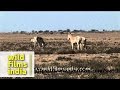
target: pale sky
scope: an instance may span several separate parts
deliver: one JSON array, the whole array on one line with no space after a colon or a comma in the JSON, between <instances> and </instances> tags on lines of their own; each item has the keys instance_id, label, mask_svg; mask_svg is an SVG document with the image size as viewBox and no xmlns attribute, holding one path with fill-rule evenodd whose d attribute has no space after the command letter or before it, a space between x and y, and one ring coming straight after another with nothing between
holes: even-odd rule
<instances>
[{"instance_id":1,"label":"pale sky","mask_svg":"<svg viewBox=\"0 0 120 90\"><path fill-rule=\"evenodd\" d=\"M110 30L120 30L120 13L118 10L117 12L115 11L112 12L108 11L0 11L0 32L20 31L29 31L27 32L34 30L38 31L41 30L58 30L62 29L63 30L68 29L72 30L76 29L81 30L79 29L87 30L96 29L101 30L105 29Z\"/></svg>"}]
</instances>

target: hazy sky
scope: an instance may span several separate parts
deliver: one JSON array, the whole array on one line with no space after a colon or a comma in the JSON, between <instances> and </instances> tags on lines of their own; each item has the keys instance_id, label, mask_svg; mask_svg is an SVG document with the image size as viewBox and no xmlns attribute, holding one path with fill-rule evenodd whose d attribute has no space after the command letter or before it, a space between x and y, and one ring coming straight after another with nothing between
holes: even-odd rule
<instances>
[{"instance_id":1,"label":"hazy sky","mask_svg":"<svg viewBox=\"0 0 120 90\"><path fill-rule=\"evenodd\" d=\"M61 30L70 29L72 30L77 29L82 29L87 30L96 29L101 30L105 29L110 30L115 29L120 30L120 12L114 12L116 11L111 12L105 11L70 11L72 12L64 11L0 11L0 32L6 32L24 30L24 31L41 30L56 30L63 29Z\"/></svg>"}]
</instances>

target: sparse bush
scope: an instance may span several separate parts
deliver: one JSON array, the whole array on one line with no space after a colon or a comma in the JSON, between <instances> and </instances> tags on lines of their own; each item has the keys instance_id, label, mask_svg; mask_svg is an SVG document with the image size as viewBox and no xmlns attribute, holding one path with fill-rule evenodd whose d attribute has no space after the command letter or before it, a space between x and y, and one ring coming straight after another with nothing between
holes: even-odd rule
<instances>
[{"instance_id":1,"label":"sparse bush","mask_svg":"<svg viewBox=\"0 0 120 90\"><path fill-rule=\"evenodd\" d=\"M79 32L79 30L74 30L71 32Z\"/></svg>"},{"instance_id":2,"label":"sparse bush","mask_svg":"<svg viewBox=\"0 0 120 90\"><path fill-rule=\"evenodd\" d=\"M120 53L120 48L119 47L115 47L115 48L110 47L108 50L107 49L105 53L109 54L112 53Z\"/></svg>"},{"instance_id":3,"label":"sparse bush","mask_svg":"<svg viewBox=\"0 0 120 90\"><path fill-rule=\"evenodd\" d=\"M93 29L92 28L90 32L99 32L99 30Z\"/></svg>"},{"instance_id":4,"label":"sparse bush","mask_svg":"<svg viewBox=\"0 0 120 90\"><path fill-rule=\"evenodd\" d=\"M53 31L50 31L50 34L53 34Z\"/></svg>"},{"instance_id":5,"label":"sparse bush","mask_svg":"<svg viewBox=\"0 0 120 90\"><path fill-rule=\"evenodd\" d=\"M45 30L44 33L47 34L49 33L49 30Z\"/></svg>"},{"instance_id":6,"label":"sparse bush","mask_svg":"<svg viewBox=\"0 0 120 90\"><path fill-rule=\"evenodd\" d=\"M60 61L58 60L67 61L73 60L69 57L64 57L66 56L63 57L59 56L56 60Z\"/></svg>"},{"instance_id":7,"label":"sparse bush","mask_svg":"<svg viewBox=\"0 0 120 90\"><path fill-rule=\"evenodd\" d=\"M52 63L50 64L54 66L59 66L59 63L55 61Z\"/></svg>"},{"instance_id":8,"label":"sparse bush","mask_svg":"<svg viewBox=\"0 0 120 90\"><path fill-rule=\"evenodd\" d=\"M44 31L41 30L39 31L38 32L38 33L42 33Z\"/></svg>"},{"instance_id":9,"label":"sparse bush","mask_svg":"<svg viewBox=\"0 0 120 90\"><path fill-rule=\"evenodd\" d=\"M80 60L76 59L76 60L73 61L75 62L70 62L69 65L70 66L83 67L88 67L94 70L104 70L108 64L99 60L98 61L94 60L89 60L85 61L87 60L83 61L85 60Z\"/></svg>"},{"instance_id":10,"label":"sparse bush","mask_svg":"<svg viewBox=\"0 0 120 90\"><path fill-rule=\"evenodd\" d=\"M110 56L110 58L118 58L118 56Z\"/></svg>"},{"instance_id":11,"label":"sparse bush","mask_svg":"<svg viewBox=\"0 0 120 90\"><path fill-rule=\"evenodd\" d=\"M59 51L58 49L56 53L59 54L75 54L75 51L73 50L65 49L67 50L61 49L59 49Z\"/></svg>"},{"instance_id":12,"label":"sparse bush","mask_svg":"<svg viewBox=\"0 0 120 90\"><path fill-rule=\"evenodd\" d=\"M26 34L28 32L24 31L20 31L20 34Z\"/></svg>"},{"instance_id":13,"label":"sparse bush","mask_svg":"<svg viewBox=\"0 0 120 90\"><path fill-rule=\"evenodd\" d=\"M15 32L11 32L14 34L19 34L19 31L13 31Z\"/></svg>"},{"instance_id":14,"label":"sparse bush","mask_svg":"<svg viewBox=\"0 0 120 90\"><path fill-rule=\"evenodd\" d=\"M64 32L60 32L60 34L64 34Z\"/></svg>"}]
</instances>

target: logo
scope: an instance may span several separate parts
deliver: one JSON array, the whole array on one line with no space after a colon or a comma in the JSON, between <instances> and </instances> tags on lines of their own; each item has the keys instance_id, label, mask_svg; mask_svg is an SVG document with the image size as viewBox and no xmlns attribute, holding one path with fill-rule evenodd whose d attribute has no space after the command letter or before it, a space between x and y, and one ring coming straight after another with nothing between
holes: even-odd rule
<instances>
[{"instance_id":1,"label":"logo","mask_svg":"<svg viewBox=\"0 0 120 90\"><path fill-rule=\"evenodd\" d=\"M0 52L0 77L34 77L34 52L28 51L23 52L21 51L18 51L14 52Z\"/></svg>"}]
</instances>

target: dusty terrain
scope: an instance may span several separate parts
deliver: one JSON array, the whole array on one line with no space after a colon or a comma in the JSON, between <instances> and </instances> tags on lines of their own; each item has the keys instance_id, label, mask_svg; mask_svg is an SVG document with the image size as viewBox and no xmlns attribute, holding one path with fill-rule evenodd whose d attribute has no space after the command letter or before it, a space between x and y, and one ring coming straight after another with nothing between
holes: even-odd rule
<instances>
[{"instance_id":1,"label":"dusty terrain","mask_svg":"<svg viewBox=\"0 0 120 90\"><path fill-rule=\"evenodd\" d=\"M76 35L81 35L87 38L87 50L85 51L78 51L75 47L74 50L71 50L71 47L70 42L67 41L67 34L21 34L5 34L1 33L0 36L0 51L30 51L34 50L35 52L35 78L38 79L59 79L74 79L72 78L79 79L95 79L100 78L109 79L107 78L114 79L120 79L120 36L120 32L115 32L95 33L89 33L85 32L87 33L73 33ZM44 49L37 46L35 50L33 48L33 43L30 42L30 40L33 36L37 36L35 35L43 37L47 45L46 46ZM82 70L78 72L79 71L50 71L46 70L41 71L40 69L46 67L53 67L53 66L58 68L61 67L65 68L72 67L82 68ZM89 70L85 70L85 68L89 68Z\"/></svg>"}]
</instances>

